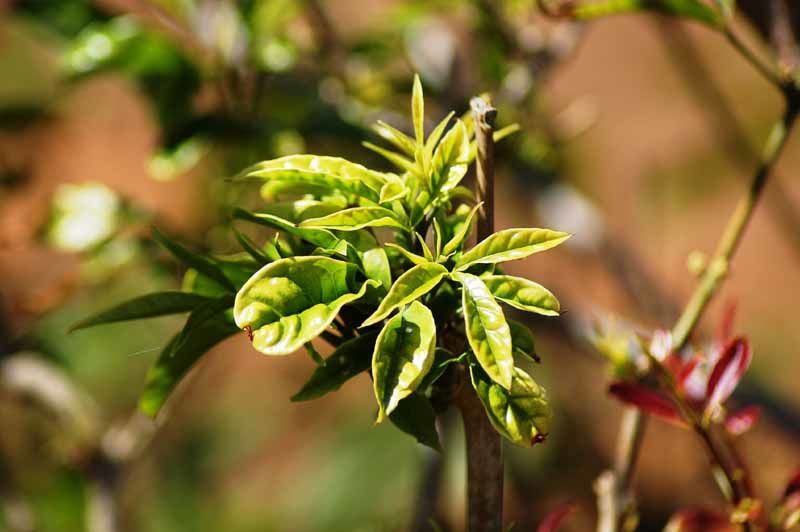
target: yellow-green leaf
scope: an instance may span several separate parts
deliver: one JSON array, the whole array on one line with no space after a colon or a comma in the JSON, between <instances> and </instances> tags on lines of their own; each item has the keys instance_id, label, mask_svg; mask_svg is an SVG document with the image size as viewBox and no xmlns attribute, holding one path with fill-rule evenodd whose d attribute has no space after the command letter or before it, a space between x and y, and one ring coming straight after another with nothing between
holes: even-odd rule
<instances>
[{"instance_id":1,"label":"yellow-green leaf","mask_svg":"<svg viewBox=\"0 0 800 532\"><path fill-rule=\"evenodd\" d=\"M367 277L376 281L386 290L390 288L392 283L390 266L388 258L384 249L379 247L367 251L363 253L361 259L364 270Z\"/></svg>"},{"instance_id":2,"label":"yellow-green leaf","mask_svg":"<svg viewBox=\"0 0 800 532\"><path fill-rule=\"evenodd\" d=\"M378 422L380 422L395 409L400 401L414 391L433 365L436 337L436 328L434 319L430 310L418 301L414 301L395 317L388 321L380 333L376 342L372 362L372 371L375 395L379 406Z\"/></svg>"},{"instance_id":3,"label":"yellow-green leaf","mask_svg":"<svg viewBox=\"0 0 800 532\"><path fill-rule=\"evenodd\" d=\"M456 227L453 235L450 239L444 246L442 251L443 255L448 256L454 253L460 249L469 235L472 229L472 223L475 215L483 204L483 201L474 207L466 216L464 220L458 223Z\"/></svg>"},{"instance_id":4,"label":"yellow-green leaf","mask_svg":"<svg viewBox=\"0 0 800 532\"><path fill-rule=\"evenodd\" d=\"M417 146L422 146L424 142L424 99L422 86L420 78L418 74L415 74L412 93L412 116Z\"/></svg>"},{"instance_id":5,"label":"yellow-green leaf","mask_svg":"<svg viewBox=\"0 0 800 532\"><path fill-rule=\"evenodd\" d=\"M270 355L286 355L296 350L325 330L335 318L341 307L362 297L369 286L375 286L377 282L369 279L359 287L355 281L356 269L352 264L326 257L312 256L282 259L264 267L251 277L237 294L234 306L234 316L237 326L250 331L254 347L260 352Z\"/></svg>"},{"instance_id":6,"label":"yellow-green leaf","mask_svg":"<svg viewBox=\"0 0 800 532\"><path fill-rule=\"evenodd\" d=\"M474 275L458 272L451 277L462 285L462 305L464 314L466 334L470 346L480 364L491 379L507 389L511 388L514 364L511 335L503 311L481 279Z\"/></svg>"},{"instance_id":7,"label":"yellow-green leaf","mask_svg":"<svg viewBox=\"0 0 800 532\"><path fill-rule=\"evenodd\" d=\"M392 210L381 207L356 207L336 212L324 217L305 220L300 224L300 228L322 228L343 231L354 231L368 227L390 227L404 229L405 225Z\"/></svg>"},{"instance_id":8,"label":"yellow-green leaf","mask_svg":"<svg viewBox=\"0 0 800 532\"><path fill-rule=\"evenodd\" d=\"M382 121L378 120L373 126L373 128L381 137L389 142L409 156L413 157L415 155L416 147L415 141L397 129Z\"/></svg>"},{"instance_id":9,"label":"yellow-green leaf","mask_svg":"<svg viewBox=\"0 0 800 532\"><path fill-rule=\"evenodd\" d=\"M445 267L439 264L431 263L425 263L413 267L398 277L385 297L381 302L378 308L360 327L365 327L376 323L387 317L390 313L400 306L408 304L432 290L448 273Z\"/></svg>"},{"instance_id":10,"label":"yellow-green leaf","mask_svg":"<svg viewBox=\"0 0 800 532\"><path fill-rule=\"evenodd\" d=\"M558 316L560 308L560 304L554 295L543 286L527 279L508 275L494 275L481 278L495 298L521 310L548 316Z\"/></svg>"},{"instance_id":11,"label":"yellow-green leaf","mask_svg":"<svg viewBox=\"0 0 800 532\"><path fill-rule=\"evenodd\" d=\"M538 385L529 375L519 368L514 368L510 389L505 389L488 379L479 368L473 367L471 372L473 386L485 409L490 422L501 435L517 445L529 447L544 440L550 429L551 411L544 388Z\"/></svg>"},{"instance_id":12,"label":"yellow-green leaf","mask_svg":"<svg viewBox=\"0 0 800 532\"><path fill-rule=\"evenodd\" d=\"M500 231L491 235L463 254L456 263L456 270L464 270L475 264L491 264L521 259L533 254L547 250L556 246L568 239L571 235L567 233L547 229L528 228L524 229L508 229Z\"/></svg>"}]
</instances>

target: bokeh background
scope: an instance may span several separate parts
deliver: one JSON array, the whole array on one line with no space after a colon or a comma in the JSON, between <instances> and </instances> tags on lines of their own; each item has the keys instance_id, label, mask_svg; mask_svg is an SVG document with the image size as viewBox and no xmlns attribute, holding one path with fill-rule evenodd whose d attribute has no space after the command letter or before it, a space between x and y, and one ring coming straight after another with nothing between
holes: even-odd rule
<instances>
[{"instance_id":1,"label":"bokeh background","mask_svg":"<svg viewBox=\"0 0 800 532\"><path fill-rule=\"evenodd\" d=\"M260 160L301 152L342 155L382 170L386 165L360 144L377 118L407 130L412 74L419 71L426 89L426 115L433 125L451 109L464 113L470 95L492 92L502 125L518 122L523 130L498 147L497 227L546 226L576 233L569 245L508 267L553 289L566 312L561 318L530 321L543 362L533 372L552 397L556 423L546 444L530 449L507 448L507 519L528 531L556 504L570 500L579 506L564 530L590 530L595 519L593 480L612 459L622 407L606 395L609 365L585 340L592 319L668 328L695 284L686 259L711 250L757 162L759 147L782 108L779 95L715 33L697 24L653 15L620 16L585 25L548 20L531 1L179 0L4 0L0 2L0 454L0 531L101 532L108 493L115 492L125 531L393 531L411 528L420 498L435 505L441 530L462 530L464 511L463 443L458 418L446 418L445 456L440 459L388 424L375 427L370 381L361 375L334 394L310 403L289 402L315 366L304 354L273 359L256 354L242 334L207 353L154 425L134 414L146 370L180 322L179 317L121 324L67 334L68 325L103 307L152 290L179 288L181 271L148 238L153 224L196 249L223 253L236 248L227 214L232 204L258 205L257 191L225 182L235 171ZM792 138L743 243L729 279L703 320L696 345L709 340L727 305L736 302L736 332L748 335L756 351L752 368L734 400L764 406L763 419L738 444L767 503L775 500L800 460L800 332L797 302L800 292L800 143ZM642 530L660 530L672 512L685 506L722 504L702 450L691 433L653 420L647 433L636 483L641 495ZM739 29L760 52L767 53L756 28L741 20ZM441 466L441 493L420 489ZM97 447L120 462L96 459Z\"/></svg>"}]
</instances>

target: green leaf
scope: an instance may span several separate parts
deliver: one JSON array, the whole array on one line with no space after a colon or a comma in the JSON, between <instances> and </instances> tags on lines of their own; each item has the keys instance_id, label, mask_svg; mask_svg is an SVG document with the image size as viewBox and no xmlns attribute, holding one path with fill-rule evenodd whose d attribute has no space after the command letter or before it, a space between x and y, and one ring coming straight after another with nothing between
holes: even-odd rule
<instances>
[{"instance_id":1,"label":"green leaf","mask_svg":"<svg viewBox=\"0 0 800 532\"><path fill-rule=\"evenodd\" d=\"M275 260L271 258L255 244L245 235L240 232L235 228L233 228L234 235L241 246L252 258L261 264L265 264Z\"/></svg>"},{"instance_id":2,"label":"green leaf","mask_svg":"<svg viewBox=\"0 0 800 532\"><path fill-rule=\"evenodd\" d=\"M185 265L196 270L200 273L215 281L224 287L233 291L235 288L228 278L223 272L218 265L209 259L200 255L194 253L177 243L168 238L154 227L152 231L153 238L163 247Z\"/></svg>"},{"instance_id":3,"label":"green leaf","mask_svg":"<svg viewBox=\"0 0 800 532\"><path fill-rule=\"evenodd\" d=\"M490 422L501 435L517 445L529 447L544 440L549 432L551 413L545 390L534 381L529 375L519 368L514 368L512 383L509 389L505 389L488 379L479 368L471 367L472 383L485 409Z\"/></svg>"},{"instance_id":4,"label":"green leaf","mask_svg":"<svg viewBox=\"0 0 800 532\"><path fill-rule=\"evenodd\" d=\"M425 140L424 133L424 99L422 86L420 78L418 74L415 74L412 93L412 115L417 147L418 146L422 146Z\"/></svg>"},{"instance_id":5,"label":"green leaf","mask_svg":"<svg viewBox=\"0 0 800 532\"><path fill-rule=\"evenodd\" d=\"M362 145L368 149L380 155L399 168L406 172L409 172L416 175L419 175L419 169L414 161L408 159L400 154L368 142L363 142Z\"/></svg>"},{"instance_id":6,"label":"green leaf","mask_svg":"<svg viewBox=\"0 0 800 532\"><path fill-rule=\"evenodd\" d=\"M435 383L444 373L451 364L458 363L464 361L469 353L465 353L457 357L448 351L442 348L436 348L433 365L418 387L419 392L423 392Z\"/></svg>"},{"instance_id":7,"label":"green leaf","mask_svg":"<svg viewBox=\"0 0 800 532\"><path fill-rule=\"evenodd\" d=\"M443 255L448 256L454 253L460 249L472 230L472 223L475 216L478 211L483 204L483 201L471 209L465 218L465 219L456 226L454 233L450 240L445 244L442 251Z\"/></svg>"},{"instance_id":8,"label":"green leaf","mask_svg":"<svg viewBox=\"0 0 800 532\"><path fill-rule=\"evenodd\" d=\"M376 281L388 291L392 284L391 271L389 261L384 248L374 248L363 253L361 258L364 271L367 277Z\"/></svg>"},{"instance_id":9,"label":"green leaf","mask_svg":"<svg viewBox=\"0 0 800 532\"><path fill-rule=\"evenodd\" d=\"M319 218L310 219L305 221L300 224L300 228L310 227L332 229L343 231L353 231L369 227L391 227L401 229L405 229L405 225L402 220L399 220L393 211L382 207L356 207L347 209Z\"/></svg>"},{"instance_id":10,"label":"green leaf","mask_svg":"<svg viewBox=\"0 0 800 532\"><path fill-rule=\"evenodd\" d=\"M139 402L140 409L148 416L155 417L167 399L170 393L195 363L212 347L223 340L238 332L237 328L222 316L217 319L208 320L198 327L184 333L184 331L176 335L164 349L155 363L147 373L145 388Z\"/></svg>"},{"instance_id":11,"label":"green leaf","mask_svg":"<svg viewBox=\"0 0 800 532\"><path fill-rule=\"evenodd\" d=\"M235 208L233 215L236 218L279 230L299 238L313 245L326 249L336 249L342 240L326 229L318 228L302 228L289 221L270 214L253 213L240 208Z\"/></svg>"},{"instance_id":12,"label":"green leaf","mask_svg":"<svg viewBox=\"0 0 800 532\"><path fill-rule=\"evenodd\" d=\"M462 285L462 301L467 339L478 361L492 380L507 389L511 388L514 363L510 330L501 308L481 279L474 275L463 273L454 273L451 277Z\"/></svg>"},{"instance_id":13,"label":"green leaf","mask_svg":"<svg viewBox=\"0 0 800 532\"><path fill-rule=\"evenodd\" d=\"M456 270L464 270L475 264L492 264L525 258L529 255L547 250L556 246L568 239L571 235L567 233L545 229L531 228L527 229L508 229L500 231L491 235L463 254L456 263Z\"/></svg>"},{"instance_id":14,"label":"green leaf","mask_svg":"<svg viewBox=\"0 0 800 532\"><path fill-rule=\"evenodd\" d=\"M448 272L441 264L427 263L414 266L397 278L386 296L381 302L378 308L360 327L365 327L379 322L400 306L408 304L430 291L441 281Z\"/></svg>"},{"instance_id":15,"label":"green leaf","mask_svg":"<svg viewBox=\"0 0 800 532\"><path fill-rule=\"evenodd\" d=\"M432 312L424 305L415 300L395 317L388 321L380 333L376 342L372 362L372 370L374 390L379 407L378 424L394 410L402 399L414 392L433 364L436 338L436 328Z\"/></svg>"},{"instance_id":16,"label":"green leaf","mask_svg":"<svg viewBox=\"0 0 800 532\"><path fill-rule=\"evenodd\" d=\"M535 351L535 345L534 338L529 328L525 325L514 320L507 320L511 334L512 344L514 351L536 362L539 361Z\"/></svg>"},{"instance_id":17,"label":"green leaf","mask_svg":"<svg viewBox=\"0 0 800 532\"><path fill-rule=\"evenodd\" d=\"M426 140L424 148L426 160L431 160L434 152L445 130L455 113L452 110L445 118L441 120L437 126L432 131Z\"/></svg>"},{"instance_id":18,"label":"green leaf","mask_svg":"<svg viewBox=\"0 0 800 532\"><path fill-rule=\"evenodd\" d=\"M399 178L389 180L381 187L379 201L381 204L390 203L397 200L402 199L405 197L408 191L406 187Z\"/></svg>"},{"instance_id":19,"label":"green leaf","mask_svg":"<svg viewBox=\"0 0 800 532\"><path fill-rule=\"evenodd\" d=\"M372 332L354 338L343 343L325 360L325 364L317 367L307 382L291 399L295 402L306 401L316 399L326 394L337 390L347 381L370 368L377 332Z\"/></svg>"},{"instance_id":20,"label":"green leaf","mask_svg":"<svg viewBox=\"0 0 800 532\"><path fill-rule=\"evenodd\" d=\"M376 124L373 125L373 129L383 138L408 155L412 157L415 155L416 147L415 141L397 129L382 121L378 120Z\"/></svg>"},{"instance_id":21,"label":"green leaf","mask_svg":"<svg viewBox=\"0 0 800 532\"><path fill-rule=\"evenodd\" d=\"M291 155L284 157L259 163L244 171L238 178L257 179L273 183L285 183L293 185L304 185L326 189L336 190L377 201L379 190L386 180L382 174L368 169L363 166L340 158L311 155Z\"/></svg>"},{"instance_id":22,"label":"green leaf","mask_svg":"<svg viewBox=\"0 0 800 532\"><path fill-rule=\"evenodd\" d=\"M442 233L442 229L437 218L434 218L433 221L434 245L434 250L435 258L438 260L442 252L442 242L443 238Z\"/></svg>"},{"instance_id":23,"label":"green leaf","mask_svg":"<svg viewBox=\"0 0 800 532\"><path fill-rule=\"evenodd\" d=\"M171 291L147 294L127 301L78 322L70 327L70 332L103 324L161 316L191 311L202 303L209 301L207 297L191 293Z\"/></svg>"},{"instance_id":24,"label":"green leaf","mask_svg":"<svg viewBox=\"0 0 800 532\"><path fill-rule=\"evenodd\" d=\"M390 414L389 419L397 428L413 437L420 443L440 452L442 448L436 428L436 414L429 399L417 393L413 393L400 402L396 409Z\"/></svg>"},{"instance_id":25,"label":"green leaf","mask_svg":"<svg viewBox=\"0 0 800 532\"><path fill-rule=\"evenodd\" d=\"M387 243L386 246L392 248L396 250L412 263L418 265L428 264L430 261L424 257L416 254L395 243Z\"/></svg>"},{"instance_id":26,"label":"green leaf","mask_svg":"<svg viewBox=\"0 0 800 532\"><path fill-rule=\"evenodd\" d=\"M560 304L554 295L543 286L527 279L508 275L494 275L481 278L496 298L520 310L548 316L558 316L560 308Z\"/></svg>"},{"instance_id":27,"label":"green leaf","mask_svg":"<svg viewBox=\"0 0 800 532\"><path fill-rule=\"evenodd\" d=\"M586 20L623 13L647 10L655 11L671 15L692 18L713 27L719 25L719 15L710 7L698 0L605 0L593 2L585 2L575 6L571 13L572 17L579 20Z\"/></svg>"},{"instance_id":28,"label":"green leaf","mask_svg":"<svg viewBox=\"0 0 800 532\"><path fill-rule=\"evenodd\" d=\"M461 120L457 120L454 126L444 136L435 151L431 163L431 187L435 197L439 193L446 193L456 187L466 174L469 161L469 139L464 125Z\"/></svg>"},{"instance_id":29,"label":"green leaf","mask_svg":"<svg viewBox=\"0 0 800 532\"><path fill-rule=\"evenodd\" d=\"M348 200L343 196L326 196L326 200L321 200L311 199L307 197L290 201L274 202L269 203L260 209L259 212L265 214L270 214L297 224L307 219L321 217L343 209L348 206Z\"/></svg>"},{"instance_id":30,"label":"green leaf","mask_svg":"<svg viewBox=\"0 0 800 532\"><path fill-rule=\"evenodd\" d=\"M423 256L427 262L434 262L434 257L423 236L419 233L415 231L415 235L418 242L423 252Z\"/></svg>"},{"instance_id":31,"label":"green leaf","mask_svg":"<svg viewBox=\"0 0 800 532\"><path fill-rule=\"evenodd\" d=\"M325 257L312 256L283 259L267 265L252 276L237 294L234 309L234 316L237 326L251 331L253 345L256 350L268 355L285 355L293 352L325 330L335 318L341 307L362 297L369 286L376 286L376 281L368 280L358 288L355 281L356 267L349 263Z\"/></svg>"}]
</instances>

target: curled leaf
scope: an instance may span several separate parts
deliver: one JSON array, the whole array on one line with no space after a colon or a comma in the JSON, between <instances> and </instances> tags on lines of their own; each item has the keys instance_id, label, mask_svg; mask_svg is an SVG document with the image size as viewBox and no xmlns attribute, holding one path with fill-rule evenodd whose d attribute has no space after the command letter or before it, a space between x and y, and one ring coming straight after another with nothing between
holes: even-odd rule
<instances>
[{"instance_id":1,"label":"curled leaf","mask_svg":"<svg viewBox=\"0 0 800 532\"><path fill-rule=\"evenodd\" d=\"M477 367L471 367L471 373L473 386L487 413L489 420L499 433L517 445L529 447L544 440L549 432L551 413L545 390L534 381L529 375L519 368L514 368L511 386L507 389L492 381Z\"/></svg>"},{"instance_id":2,"label":"curled leaf","mask_svg":"<svg viewBox=\"0 0 800 532\"><path fill-rule=\"evenodd\" d=\"M537 528L537 532L557 532L560 528L562 523L569 515L575 511L576 507L575 503L563 503L558 505L546 515Z\"/></svg>"},{"instance_id":3,"label":"curled leaf","mask_svg":"<svg viewBox=\"0 0 800 532\"><path fill-rule=\"evenodd\" d=\"M351 264L325 257L314 256L282 259L264 267L251 277L237 294L234 306L234 316L237 326L251 330L253 346L260 352L270 355L286 355L298 349L324 331L335 318L341 307L362 297L368 288L377 284L375 280L368 280L359 287L355 280L356 268Z\"/></svg>"},{"instance_id":4,"label":"curled leaf","mask_svg":"<svg viewBox=\"0 0 800 532\"><path fill-rule=\"evenodd\" d=\"M395 409L400 401L415 391L433 364L435 351L436 333L435 321L430 310L421 303L414 301L403 311L387 322L379 335L375 345L372 363L372 370L374 390L379 407L378 423Z\"/></svg>"}]
</instances>

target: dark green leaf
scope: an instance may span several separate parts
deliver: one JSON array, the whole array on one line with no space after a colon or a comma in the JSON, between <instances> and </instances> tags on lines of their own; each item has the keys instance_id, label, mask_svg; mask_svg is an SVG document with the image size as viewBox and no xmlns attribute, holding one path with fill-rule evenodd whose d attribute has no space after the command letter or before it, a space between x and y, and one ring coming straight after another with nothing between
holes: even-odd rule
<instances>
[{"instance_id":1,"label":"dark green leaf","mask_svg":"<svg viewBox=\"0 0 800 532\"><path fill-rule=\"evenodd\" d=\"M402 400L389 417L390 421L399 429L415 438L418 442L440 452L442 448L436 428L436 414L429 400L424 396L414 393Z\"/></svg>"},{"instance_id":2,"label":"dark green leaf","mask_svg":"<svg viewBox=\"0 0 800 532\"><path fill-rule=\"evenodd\" d=\"M169 239L154 227L152 230L153 238L168 251L186 266L194 269L232 291L236 289L220 268L219 266L209 259L200 255L194 253L177 243Z\"/></svg>"},{"instance_id":3,"label":"dark green leaf","mask_svg":"<svg viewBox=\"0 0 800 532\"><path fill-rule=\"evenodd\" d=\"M154 317L187 312L210 300L203 296L190 293L173 291L175 292L161 292L144 295L125 302L87 318L73 325L69 330L72 331L103 324Z\"/></svg>"}]
</instances>

